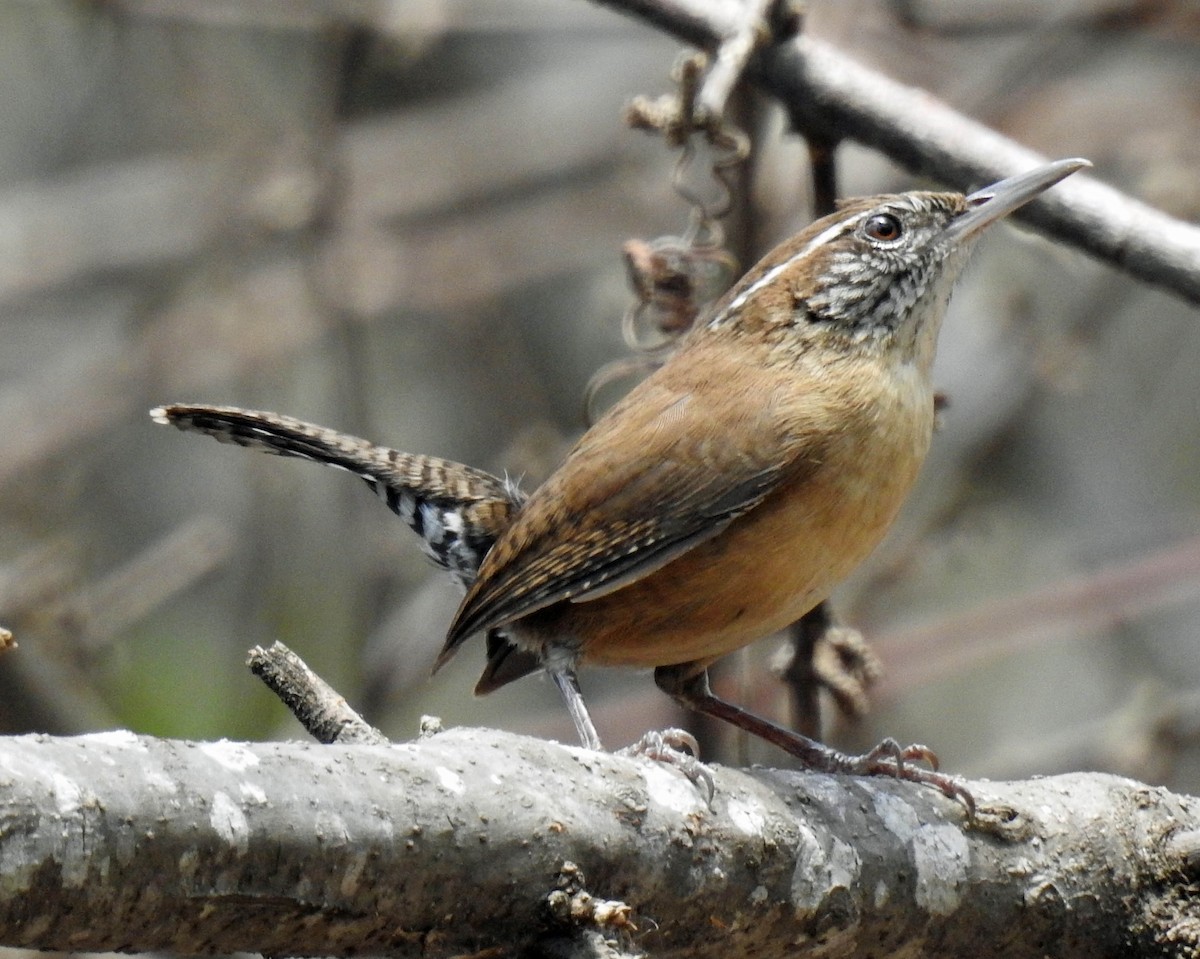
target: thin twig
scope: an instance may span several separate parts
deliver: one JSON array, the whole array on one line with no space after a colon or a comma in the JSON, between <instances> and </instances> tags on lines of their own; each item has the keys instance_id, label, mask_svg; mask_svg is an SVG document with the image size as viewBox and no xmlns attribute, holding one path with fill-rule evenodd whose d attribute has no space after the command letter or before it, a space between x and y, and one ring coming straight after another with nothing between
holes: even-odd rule
<instances>
[{"instance_id":1,"label":"thin twig","mask_svg":"<svg viewBox=\"0 0 1200 959\"><path fill-rule=\"evenodd\" d=\"M387 738L355 712L337 692L318 676L294 653L279 641L267 649L257 646L250 650L247 665L284 703L296 718L313 737L323 744L387 744Z\"/></svg>"},{"instance_id":2,"label":"thin twig","mask_svg":"<svg viewBox=\"0 0 1200 959\"><path fill-rule=\"evenodd\" d=\"M767 22L768 10L775 0L749 0L743 12L743 20L735 31L722 39L697 98L697 104L701 117L710 122L718 122L723 117L728 99L743 74L753 54L770 37Z\"/></svg>"},{"instance_id":3,"label":"thin twig","mask_svg":"<svg viewBox=\"0 0 1200 959\"><path fill-rule=\"evenodd\" d=\"M722 39L737 32L742 21L737 5L706 0L594 0L602 5L609 6L628 14L695 46L714 51Z\"/></svg>"},{"instance_id":4,"label":"thin twig","mask_svg":"<svg viewBox=\"0 0 1200 959\"><path fill-rule=\"evenodd\" d=\"M832 214L836 209L836 202L838 195L836 154L837 142L828 140L815 134L810 134L805 137L809 155L813 195L812 199L813 215L817 218Z\"/></svg>"},{"instance_id":5,"label":"thin twig","mask_svg":"<svg viewBox=\"0 0 1200 959\"><path fill-rule=\"evenodd\" d=\"M813 664L816 645L825 629L831 624L828 604L823 601L789 627L786 664L778 673L789 691L791 704L792 728L804 735L820 740L822 734L819 697L820 687Z\"/></svg>"}]
</instances>

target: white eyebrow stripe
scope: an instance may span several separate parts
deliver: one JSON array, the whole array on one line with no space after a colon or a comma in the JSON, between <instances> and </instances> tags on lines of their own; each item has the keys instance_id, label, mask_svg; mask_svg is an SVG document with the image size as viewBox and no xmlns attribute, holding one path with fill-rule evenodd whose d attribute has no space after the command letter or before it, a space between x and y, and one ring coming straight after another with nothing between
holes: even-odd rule
<instances>
[{"instance_id":1,"label":"white eyebrow stripe","mask_svg":"<svg viewBox=\"0 0 1200 959\"><path fill-rule=\"evenodd\" d=\"M774 266L732 300L721 314L714 318L714 325L718 325L726 317L741 307L751 295L770 283L782 272L795 262L805 257L815 249L855 226L873 210L863 212L849 220L838 221L817 235L798 252L783 262Z\"/></svg>"},{"instance_id":2,"label":"white eyebrow stripe","mask_svg":"<svg viewBox=\"0 0 1200 959\"><path fill-rule=\"evenodd\" d=\"M759 289L770 283L797 258L792 257L768 270L765 274L734 298L727 307L727 311L731 312L741 307L748 298Z\"/></svg>"}]
</instances>

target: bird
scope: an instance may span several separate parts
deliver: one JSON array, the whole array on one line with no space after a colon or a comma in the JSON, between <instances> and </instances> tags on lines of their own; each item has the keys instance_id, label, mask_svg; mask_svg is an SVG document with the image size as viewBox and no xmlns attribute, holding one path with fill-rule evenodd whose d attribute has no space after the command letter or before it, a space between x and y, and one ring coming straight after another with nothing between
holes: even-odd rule
<instances>
[{"instance_id":1,"label":"bird","mask_svg":"<svg viewBox=\"0 0 1200 959\"><path fill-rule=\"evenodd\" d=\"M178 404L151 410L154 420L240 445L326 463L359 475L420 536L425 550L465 590L434 668L441 668L474 634L486 636L487 663L475 691L482 695L541 669L554 679L585 749L603 748L580 691L577 671L582 665L652 668L657 686L689 709L724 720L779 747L812 770L857 775L884 775L934 786L974 811L974 798L956 778L940 773L932 750L887 739L862 755L848 755L724 701L711 690L707 670L716 660L795 621L825 599L878 545L907 497L930 447L934 424L933 360L950 293L978 237L988 227L1090 162L1076 158L1047 163L972 193L917 191L850 199L768 253L697 321L665 363L629 391L586 431L547 480L527 496L512 482L452 461L399 452L292 418L234 407Z\"/></svg>"}]
</instances>

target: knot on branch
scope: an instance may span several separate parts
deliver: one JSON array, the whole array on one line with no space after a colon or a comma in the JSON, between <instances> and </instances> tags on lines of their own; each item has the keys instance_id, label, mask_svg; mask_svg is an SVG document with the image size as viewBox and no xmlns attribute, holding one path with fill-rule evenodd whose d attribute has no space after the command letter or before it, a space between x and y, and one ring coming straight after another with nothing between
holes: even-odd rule
<instances>
[{"instance_id":1,"label":"knot on branch","mask_svg":"<svg viewBox=\"0 0 1200 959\"><path fill-rule=\"evenodd\" d=\"M558 923L593 927L624 932L634 932L637 928L630 919L631 909L625 902L595 898L585 890L583 872L577 864L566 860L561 867L558 880L559 887L547 896L546 905L551 918Z\"/></svg>"}]
</instances>

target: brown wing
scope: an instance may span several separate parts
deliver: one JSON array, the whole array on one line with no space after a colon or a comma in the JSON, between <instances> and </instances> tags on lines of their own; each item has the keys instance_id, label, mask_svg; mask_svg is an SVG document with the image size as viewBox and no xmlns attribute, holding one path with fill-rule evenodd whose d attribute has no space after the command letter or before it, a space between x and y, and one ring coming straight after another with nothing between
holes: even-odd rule
<instances>
[{"instance_id":1,"label":"brown wing","mask_svg":"<svg viewBox=\"0 0 1200 959\"><path fill-rule=\"evenodd\" d=\"M797 446L779 421L769 388L738 390L730 384L717 387L683 381L667 367L641 385L585 435L557 472L537 491L488 554L451 625L440 665L468 635L508 623L564 599L582 602L642 578L724 529L734 519L759 503L795 468ZM715 403L720 403L721 429L714 429Z\"/></svg>"}]
</instances>

